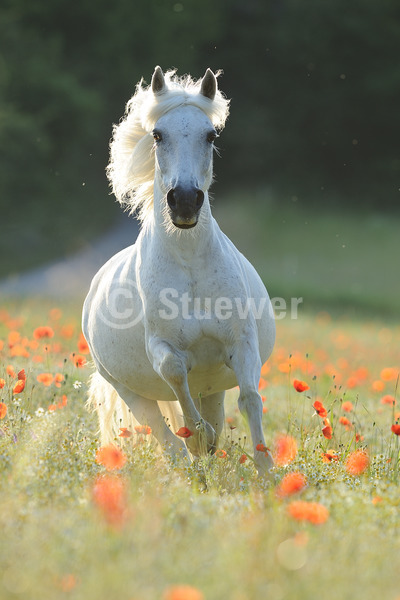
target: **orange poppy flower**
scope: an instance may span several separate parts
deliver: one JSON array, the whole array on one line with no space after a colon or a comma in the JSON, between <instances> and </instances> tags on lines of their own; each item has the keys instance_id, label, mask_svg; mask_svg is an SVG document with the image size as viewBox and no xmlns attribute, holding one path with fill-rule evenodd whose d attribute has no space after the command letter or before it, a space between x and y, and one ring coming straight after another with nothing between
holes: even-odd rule
<instances>
[{"instance_id":1,"label":"orange poppy flower","mask_svg":"<svg viewBox=\"0 0 400 600\"><path fill-rule=\"evenodd\" d=\"M284 466L292 462L295 458L297 454L297 442L292 436L288 435L278 435L275 439L274 444L274 448L273 457L275 462L277 466Z\"/></svg>"},{"instance_id":2,"label":"orange poppy flower","mask_svg":"<svg viewBox=\"0 0 400 600\"><path fill-rule=\"evenodd\" d=\"M128 438L132 436L133 435L132 432L125 427L119 428L120 430L119 437Z\"/></svg>"},{"instance_id":3,"label":"orange poppy flower","mask_svg":"<svg viewBox=\"0 0 400 600\"><path fill-rule=\"evenodd\" d=\"M384 395L380 400L380 403L383 404L387 404L392 405L392 406L396 404L396 400L395 400L394 396L387 394L388 395Z\"/></svg>"},{"instance_id":4,"label":"orange poppy flower","mask_svg":"<svg viewBox=\"0 0 400 600\"><path fill-rule=\"evenodd\" d=\"M53 383L53 379L54 379L53 375L50 373L42 373L37 376L37 381L48 387L49 386Z\"/></svg>"},{"instance_id":5,"label":"orange poppy flower","mask_svg":"<svg viewBox=\"0 0 400 600\"><path fill-rule=\"evenodd\" d=\"M135 426L135 430L138 434L149 435L153 432L152 431L151 427L144 425L138 425L140 426Z\"/></svg>"},{"instance_id":6,"label":"orange poppy flower","mask_svg":"<svg viewBox=\"0 0 400 600\"><path fill-rule=\"evenodd\" d=\"M192 436L193 434L193 432L189 429L186 427L180 427L176 433L176 435L177 435L183 438L188 438Z\"/></svg>"},{"instance_id":7,"label":"orange poppy flower","mask_svg":"<svg viewBox=\"0 0 400 600\"><path fill-rule=\"evenodd\" d=\"M247 458L248 458L246 454L242 454L239 460L240 465L241 464L244 464L246 462Z\"/></svg>"},{"instance_id":8,"label":"orange poppy flower","mask_svg":"<svg viewBox=\"0 0 400 600\"><path fill-rule=\"evenodd\" d=\"M125 454L118 448L111 444L110 445L99 448L96 453L96 462L104 466L108 470L112 470L121 469L125 465L127 458Z\"/></svg>"},{"instance_id":9,"label":"orange poppy flower","mask_svg":"<svg viewBox=\"0 0 400 600\"><path fill-rule=\"evenodd\" d=\"M376 505L382 502L383 501L382 497L378 496L376 496L372 498L372 504L375 505Z\"/></svg>"},{"instance_id":10,"label":"orange poppy flower","mask_svg":"<svg viewBox=\"0 0 400 600\"><path fill-rule=\"evenodd\" d=\"M307 482L305 475L300 472L292 472L285 475L277 488L276 492L279 497L286 497L291 496L299 492L306 486Z\"/></svg>"},{"instance_id":11,"label":"orange poppy flower","mask_svg":"<svg viewBox=\"0 0 400 600\"><path fill-rule=\"evenodd\" d=\"M1 402L0 403L0 419L1 419L5 418L7 411L7 405Z\"/></svg>"},{"instance_id":12,"label":"orange poppy flower","mask_svg":"<svg viewBox=\"0 0 400 600\"><path fill-rule=\"evenodd\" d=\"M368 468L369 464L369 458L367 453L363 450L356 450L348 455L346 461L345 466L348 473L355 476L361 474Z\"/></svg>"},{"instance_id":13,"label":"orange poppy flower","mask_svg":"<svg viewBox=\"0 0 400 600\"><path fill-rule=\"evenodd\" d=\"M346 402L343 402L341 407L344 412L350 412L353 410L353 406L352 402L348 401L344 401Z\"/></svg>"},{"instance_id":14,"label":"orange poppy flower","mask_svg":"<svg viewBox=\"0 0 400 600\"><path fill-rule=\"evenodd\" d=\"M8 365L6 368L6 371L8 375L12 378L15 378L16 376L16 374L12 365Z\"/></svg>"},{"instance_id":15,"label":"orange poppy flower","mask_svg":"<svg viewBox=\"0 0 400 600\"><path fill-rule=\"evenodd\" d=\"M75 366L75 367L80 368L84 367L86 365L87 361L85 357L81 355L73 353L70 356L71 359Z\"/></svg>"},{"instance_id":16,"label":"orange poppy flower","mask_svg":"<svg viewBox=\"0 0 400 600\"><path fill-rule=\"evenodd\" d=\"M76 586L78 582L76 577L72 574L66 574L61 577L59 581L59 586L62 591L66 593L72 591Z\"/></svg>"},{"instance_id":17,"label":"orange poppy flower","mask_svg":"<svg viewBox=\"0 0 400 600\"><path fill-rule=\"evenodd\" d=\"M297 501L292 501L287 508L288 512L291 517L299 521L307 521L315 525L318 525L326 522L329 517L329 511L325 506L317 502Z\"/></svg>"},{"instance_id":18,"label":"orange poppy flower","mask_svg":"<svg viewBox=\"0 0 400 600\"><path fill-rule=\"evenodd\" d=\"M62 397L61 401L58 402L57 407L59 409L61 409L67 405L67 397L66 395L62 395Z\"/></svg>"},{"instance_id":19,"label":"orange poppy flower","mask_svg":"<svg viewBox=\"0 0 400 600\"><path fill-rule=\"evenodd\" d=\"M13 388L13 394L17 394L21 393L24 389L25 387L25 379L21 379L20 381L19 379Z\"/></svg>"},{"instance_id":20,"label":"orange poppy flower","mask_svg":"<svg viewBox=\"0 0 400 600\"><path fill-rule=\"evenodd\" d=\"M307 383L303 381L295 379L293 382L293 385L296 391L301 393L302 392L307 390L310 389Z\"/></svg>"},{"instance_id":21,"label":"orange poppy flower","mask_svg":"<svg viewBox=\"0 0 400 600\"><path fill-rule=\"evenodd\" d=\"M0 389L4 388L6 382L5 381L3 378L0 378Z\"/></svg>"},{"instance_id":22,"label":"orange poppy flower","mask_svg":"<svg viewBox=\"0 0 400 600\"><path fill-rule=\"evenodd\" d=\"M54 377L54 382L56 386L60 388L61 386L61 384L64 380L64 376L60 373L56 373Z\"/></svg>"},{"instance_id":23,"label":"orange poppy flower","mask_svg":"<svg viewBox=\"0 0 400 600\"><path fill-rule=\"evenodd\" d=\"M33 337L36 339L46 338L50 338L54 337L54 332L52 328L48 326L43 326L35 329L33 333Z\"/></svg>"},{"instance_id":24,"label":"orange poppy flower","mask_svg":"<svg viewBox=\"0 0 400 600\"><path fill-rule=\"evenodd\" d=\"M339 419L339 423L343 425L346 429L350 429L352 426L352 424L350 420L346 417L340 417Z\"/></svg>"},{"instance_id":25,"label":"orange poppy flower","mask_svg":"<svg viewBox=\"0 0 400 600\"><path fill-rule=\"evenodd\" d=\"M215 453L215 456L218 458L225 458L227 455L226 451L225 451L222 449L217 449Z\"/></svg>"},{"instance_id":26,"label":"orange poppy flower","mask_svg":"<svg viewBox=\"0 0 400 600\"><path fill-rule=\"evenodd\" d=\"M399 370L396 368L386 367L388 368L385 368L381 371L380 376L381 380L385 381L396 380L399 374Z\"/></svg>"},{"instance_id":27,"label":"orange poppy flower","mask_svg":"<svg viewBox=\"0 0 400 600\"><path fill-rule=\"evenodd\" d=\"M80 353L83 354L89 354L90 350L87 342L82 332L80 335L77 346Z\"/></svg>"},{"instance_id":28,"label":"orange poppy flower","mask_svg":"<svg viewBox=\"0 0 400 600\"><path fill-rule=\"evenodd\" d=\"M199 589L189 585L175 585L170 587L165 590L163 596L163 600L204 600L204 595Z\"/></svg>"},{"instance_id":29,"label":"orange poppy flower","mask_svg":"<svg viewBox=\"0 0 400 600\"><path fill-rule=\"evenodd\" d=\"M17 331L10 331L8 334L8 344L9 348L11 348L21 340L21 334Z\"/></svg>"},{"instance_id":30,"label":"orange poppy flower","mask_svg":"<svg viewBox=\"0 0 400 600\"><path fill-rule=\"evenodd\" d=\"M323 418L327 417L328 414L326 409L320 401L315 401L313 405L313 407L318 415Z\"/></svg>"},{"instance_id":31,"label":"orange poppy flower","mask_svg":"<svg viewBox=\"0 0 400 600\"><path fill-rule=\"evenodd\" d=\"M55 404L50 404L48 407L48 411L51 412L53 412L57 410L57 405Z\"/></svg>"},{"instance_id":32,"label":"orange poppy flower","mask_svg":"<svg viewBox=\"0 0 400 600\"><path fill-rule=\"evenodd\" d=\"M92 497L95 504L100 510L107 522L114 527L120 527L126 520L128 516L128 507L125 481L118 477L107 475L96 478L92 491Z\"/></svg>"},{"instance_id":33,"label":"orange poppy flower","mask_svg":"<svg viewBox=\"0 0 400 600\"><path fill-rule=\"evenodd\" d=\"M394 424L391 426L391 430L395 435L400 436L400 424Z\"/></svg>"},{"instance_id":34,"label":"orange poppy flower","mask_svg":"<svg viewBox=\"0 0 400 600\"><path fill-rule=\"evenodd\" d=\"M372 384L372 390L375 391L380 392L384 390L385 386L384 382L380 380L374 380Z\"/></svg>"}]
</instances>

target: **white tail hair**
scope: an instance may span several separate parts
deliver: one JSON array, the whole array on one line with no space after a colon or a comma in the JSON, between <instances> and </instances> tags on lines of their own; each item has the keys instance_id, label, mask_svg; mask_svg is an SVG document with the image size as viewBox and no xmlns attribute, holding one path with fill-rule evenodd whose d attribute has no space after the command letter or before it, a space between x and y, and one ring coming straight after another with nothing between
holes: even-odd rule
<instances>
[{"instance_id":1,"label":"white tail hair","mask_svg":"<svg viewBox=\"0 0 400 600\"><path fill-rule=\"evenodd\" d=\"M110 161L106 172L117 200L132 213L137 212L139 218L142 222L151 213L153 205L153 187L155 167L154 143L152 131L159 118L171 110L183 105L194 105L206 114L217 129L222 130L229 113L229 102L218 89L212 100L200 93L202 80L195 81L189 74L179 78L172 69L165 74L166 90L161 94L154 94L150 86L144 86L142 79L136 87L136 92L126 105L125 116L118 125L114 125L113 136L110 147Z\"/></svg>"},{"instance_id":2,"label":"white tail hair","mask_svg":"<svg viewBox=\"0 0 400 600\"><path fill-rule=\"evenodd\" d=\"M97 413L102 446L113 444L118 440L124 439L119 436L121 428L126 428L134 434L136 426L147 424L138 422L126 404L120 397L112 385L105 380L96 370L91 376L89 382L89 392L86 407L91 411ZM179 403L177 402L159 402L158 404L166 423L174 433L184 424Z\"/></svg>"}]
</instances>

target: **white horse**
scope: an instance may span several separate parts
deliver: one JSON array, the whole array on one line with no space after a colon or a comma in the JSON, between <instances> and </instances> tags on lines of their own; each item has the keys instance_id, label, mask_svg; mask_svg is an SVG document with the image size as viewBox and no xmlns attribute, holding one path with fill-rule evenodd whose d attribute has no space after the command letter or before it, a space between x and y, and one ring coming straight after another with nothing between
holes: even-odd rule
<instances>
[{"instance_id":1,"label":"white horse","mask_svg":"<svg viewBox=\"0 0 400 600\"><path fill-rule=\"evenodd\" d=\"M274 462L267 451L258 450L265 442L262 426L262 403L258 390L261 366L268 358L274 345L275 327L272 309L266 289L254 268L222 232L211 214L208 192L211 183L214 142L228 115L229 102L218 89L215 75L208 69L204 77L196 82L189 76L178 78L173 71L165 74L157 67L148 88L141 81L127 106L125 117L114 129L108 173L116 198L140 216L142 227L136 243L111 258L94 277L83 310L83 330L97 370L91 380L89 402L98 412L103 444L112 441L121 426L135 422L148 425L158 442L173 456L189 456L187 447L195 457L205 451L215 451L224 423L224 391L237 385L240 389L239 408L248 420L254 447L255 464L261 475L270 470ZM174 434L181 423L193 434L184 441Z\"/></svg>"}]
</instances>

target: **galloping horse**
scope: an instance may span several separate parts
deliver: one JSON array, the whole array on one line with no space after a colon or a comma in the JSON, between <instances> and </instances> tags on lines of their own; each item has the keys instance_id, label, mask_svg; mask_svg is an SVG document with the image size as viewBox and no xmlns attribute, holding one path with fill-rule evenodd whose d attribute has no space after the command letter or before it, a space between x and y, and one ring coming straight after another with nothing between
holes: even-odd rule
<instances>
[{"instance_id":1,"label":"galloping horse","mask_svg":"<svg viewBox=\"0 0 400 600\"><path fill-rule=\"evenodd\" d=\"M96 367L90 386L89 401L98 413L103 443L110 442L118 429L130 419L149 426L158 442L173 456L198 455L205 451L215 452L224 423L224 391L238 385L240 389L239 408L248 420L253 443L255 464L260 474L266 473L274 465L271 456L262 448L265 444L262 426L262 402L258 390L261 367L270 355L274 345L275 326L271 304L266 289L254 268L222 232L211 213L208 192L212 182L214 141L224 126L229 110L229 102L218 89L216 76L209 68L202 79L196 82L189 76L178 78L174 71L164 73L156 66L150 86L139 83L120 124L114 127L108 175L116 198L139 215L142 226L136 243L115 255L95 275L83 308L83 330ZM174 434L180 423L190 431L186 443Z\"/></svg>"}]
</instances>

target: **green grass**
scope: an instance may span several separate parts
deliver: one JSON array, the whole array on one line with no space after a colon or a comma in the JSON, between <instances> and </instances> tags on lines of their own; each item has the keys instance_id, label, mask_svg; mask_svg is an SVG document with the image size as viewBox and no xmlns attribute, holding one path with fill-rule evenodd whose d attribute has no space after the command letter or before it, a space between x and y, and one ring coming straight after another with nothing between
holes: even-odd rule
<instances>
[{"instance_id":1,"label":"green grass","mask_svg":"<svg viewBox=\"0 0 400 600\"><path fill-rule=\"evenodd\" d=\"M321 310L332 309L341 311L346 310L353 316L359 314L397 314L400 310L400 284L399 269L395 259L399 252L400 214L357 213L349 209L322 211L317 207L308 206L296 201L272 197L268 191L260 190L253 193L239 193L224 197L220 202L216 196L214 212L222 229L245 255L250 258L266 284L271 296L277 296L286 298L303 297L305 309Z\"/></svg>"},{"instance_id":2,"label":"green grass","mask_svg":"<svg viewBox=\"0 0 400 600\"><path fill-rule=\"evenodd\" d=\"M2 600L91 599L161 600L170 586L184 583L198 588L206 600L312 599L399 599L398 576L400 569L400 531L399 438L389 431L399 409L379 401L384 394L396 395L396 379L382 380L381 369L399 367L400 322L330 318L326 313L314 318L301 311L299 320L279 320L277 343L266 374L264 426L268 445L272 447L275 433L288 433L296 439L299 451L295 461L286 467L276 467L272 483L257 479L251 459L240 465L240 454L251 451L247 427L237 410L237 390L229 391L226 406L227 422L220 446L228 452L226 458L211 457L190 468L170 464L151 443L122 445L128 459L118 476L126 482L128 512L120 527L111 526L93 501L93 481L106 470L94 460L99 443L95 418L84 409L89 367L75 368L70 354L78 351L79 307L61 306L63 314L50 313L51 304L26 301L4 307L0 314L0 340L4 341L1 358L0 376L7 381L0 394L9 411L0 422L0 596ZM276 497L276 486L287 472L301 470L309 482L298 498L323 504L330 512L327 522L318 526L292 519L286 508L297 496L283 500ZM345 457L356 448L366 448L371 460L368 470L360 476L350 476L345 469ZM328 409L335 436L328 442L321 433L322 422L311 406L318 397ZM7 364L27 372L26 390L13 396L14 381L5 373ZM37 382L38 373L64 374L60 389ZM33 343L34 328L49 324L56 333L53 338ZM331 448L339 454L338 462L324 464L320 454ZM294 378L308 381L311 390L300 394L291 386ZM21 340L8 347L9 330L21 333ZM69 399L66 406L49 412L48 407L59 402L64 394ZM340 407L347 399L353 403L354 411L345 414ZM338 420L346 414L353 424L348 431ZM373 381L383 381L383 391L373 391ZM356 432L364 437L357 443Z\"/></svg>"}]
</instances>

